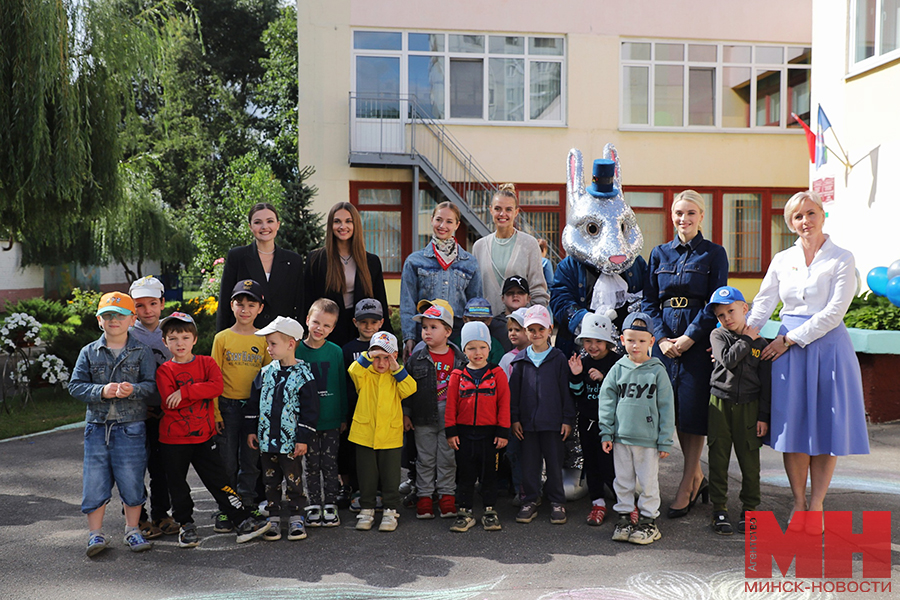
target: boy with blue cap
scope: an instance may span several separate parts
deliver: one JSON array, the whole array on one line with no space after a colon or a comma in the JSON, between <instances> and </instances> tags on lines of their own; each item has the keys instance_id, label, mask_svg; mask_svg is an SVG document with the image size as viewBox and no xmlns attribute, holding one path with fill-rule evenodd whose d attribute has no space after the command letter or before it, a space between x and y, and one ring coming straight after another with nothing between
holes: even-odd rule
<instances>
[{"instance_id":1,"label":"boy with blue cap","mask_svg":"<svg viewBox=\"0 0 900 600\"><path fill-rule=\"evenodd\" d=\"M711 377L711 391L708 434L710 482L710 494L713 505L712 527L715 533L730 536L733 532L727 511L728 467L733 446L742 474L741 500L742 510L737 529L742 534L745 530L745 512L756 510L760 501L760 466L759 449L768 428L771 399L771 361L761 360L761 352L769 342L759 336L759 329L747 325L746 318L749 308L741 292L732 286L722 286L713 293L710 302L721 327L712 331L710 335L714 365Z\"/></svg>"}]
</instances>

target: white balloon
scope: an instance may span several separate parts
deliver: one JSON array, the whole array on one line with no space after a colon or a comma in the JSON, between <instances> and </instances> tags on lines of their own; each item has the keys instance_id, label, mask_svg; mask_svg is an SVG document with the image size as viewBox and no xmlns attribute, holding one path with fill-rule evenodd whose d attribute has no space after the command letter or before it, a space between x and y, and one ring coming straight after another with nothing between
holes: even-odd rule
<instances>
[{"instance_id":1,"label":"white balloon","mask_svg":"<svg viewBox=\"0 0 900 600\"><path fill-rule=\"evenodd\" d=\"M895 277L900 276L900 258L891 264L888 268L887 274L888 282Z\"/></svg>"}]
</instances>

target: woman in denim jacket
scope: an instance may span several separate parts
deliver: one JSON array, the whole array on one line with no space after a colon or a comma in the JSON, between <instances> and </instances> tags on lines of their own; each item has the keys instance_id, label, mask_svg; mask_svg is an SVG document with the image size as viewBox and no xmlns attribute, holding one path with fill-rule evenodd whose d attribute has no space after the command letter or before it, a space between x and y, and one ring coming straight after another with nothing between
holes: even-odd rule
<instances>
[{"instance_id":1,"label":"woman in denim jacket","mask_svg":"<svg viewBox=\"0 0 900 600\"><path fill-rule=\"evenodd\" d=\"M642 308L654 320L656 344L652 354L665 364L675 392L677 433L685 460L682 480L675 499L668 512L669 519L685 516L701 494L707 495L708 483L701 470L700 459L707 429L708 408L710 396L710 380L713 364L708 353L710 333L717 323L716 317L707 306L707 300L715 289L727 284L728 260L724 248L703 238L700 229L705 207L703 197L693 190L686 190L675 196L671 214L676 236L673 241L656 247L651 252Z\"/></svg>"},{"instance_id":2,"label":"woman in denim jacket","mask_svg":"<svg viewBox=\"0 0 900 600\"><path fill-rule=\"evenodd\" d=\"M463 314L468 299L482 296L482 279L477 260L457 243L454 236L460 224L461 215L458 208L451 202L442 202L435 207L432 217L433 236L431 241L423 250L412 253L405 261L402 273L400 303L401 324L404 343L404 360L411 354L418 336L413 318L416 313L416 304L423 299L444 299L449 303L455 315ZM463 322L457 316L453 331L458 332Z\"/></svg>"}]
</instances>

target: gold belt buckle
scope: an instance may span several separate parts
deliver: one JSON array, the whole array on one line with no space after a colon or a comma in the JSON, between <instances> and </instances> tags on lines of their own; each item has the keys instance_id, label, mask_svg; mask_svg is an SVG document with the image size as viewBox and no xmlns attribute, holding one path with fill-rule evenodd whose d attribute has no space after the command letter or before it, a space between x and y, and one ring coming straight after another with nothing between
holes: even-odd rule
<instances>
[{"instance_id":1,"label":"gold belt buckle","mask_svg":"<svg viewBox=\"0 0 900 600\"><path fill-rule=\"evenodd\" d=\"M674 308L686 308L688 305L688 298L684 297L674 297L670 299L670 306Z\"/></svg>"}]
</instances>

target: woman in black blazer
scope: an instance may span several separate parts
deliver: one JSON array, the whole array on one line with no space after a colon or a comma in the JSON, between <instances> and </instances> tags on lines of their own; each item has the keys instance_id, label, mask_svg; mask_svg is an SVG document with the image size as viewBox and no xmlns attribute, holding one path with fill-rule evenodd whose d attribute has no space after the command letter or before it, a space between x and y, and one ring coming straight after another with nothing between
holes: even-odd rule
<instances>
[{"instance_id":1,"label":"woman in black blazer","mask_svg":"<svg viewBox=\"0 0 900 600\"><path fill-rule=\"evenodd\" d=\"M300 318L303 307L303 290L302 286L303 264L302 257L294 252L276 247L275 240L280 224L276 209L270 203L258 203L251 208L248 218L254 241L248 246L235 247L229 251L225 263L221 283L217 315L217 332L233 326L235 320L230 304L233 287L241 280L252 279L261 284L264 296L264 308L254 321L256 327L261 328L270 323L277 316L287 316L305 323L305 318Z\"/></svg>"},{"instance_id":2,"label":"woman in black blazer","mask_svg":"<svg viewBox=\"0 0 900 600\"><path fill-rule=\"evenodd\" d=\"M377 256L365 251L361 219L358 211L351 203L339 202L332 207L328 215L325 247L312 251L307 258L304 287L305 293L304 316L314 301L320 298L328 298L336 302L341 310L337 324L328 339L341 347L358 336L358 332L353 322L355 304L364 298L375 298L382 304L385 320L382 330L393 333L390 321L390 312L387 302L381 262Z\"/></svg>"}]
</instances>

